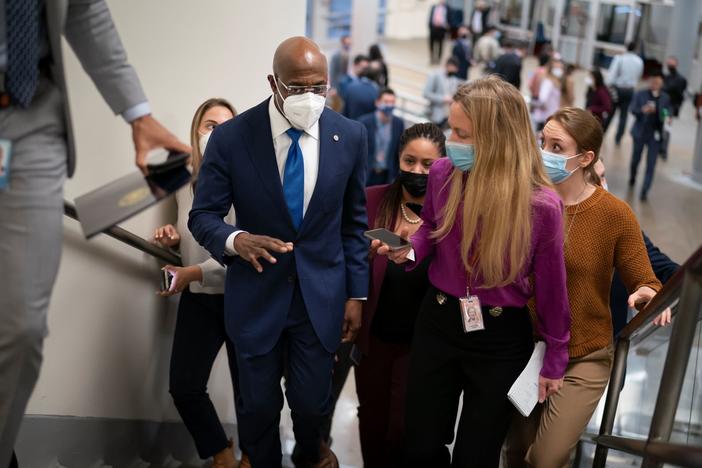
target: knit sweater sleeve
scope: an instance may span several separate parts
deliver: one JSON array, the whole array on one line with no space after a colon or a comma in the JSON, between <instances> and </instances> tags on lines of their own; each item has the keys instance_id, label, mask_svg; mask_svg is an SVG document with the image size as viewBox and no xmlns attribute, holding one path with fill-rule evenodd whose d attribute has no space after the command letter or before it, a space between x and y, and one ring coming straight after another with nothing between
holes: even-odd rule
<instances>
[{"instance_id":1,"label":"knit sweater sleeve","mask_svg":"<svg viewBox=\"0 0 702 468\"><path fill-rule=\"evenodd\" d=\"M616 269L619 273L630 295L641 287L647 286L656 291L660 290L662 286L660 282L656 277L651 266L639 224L635 215L629 206L623 202L616 200L620 206L620 220L621 224L619 236L616 242L614 259Z\"/></svg>"}]
</instances>

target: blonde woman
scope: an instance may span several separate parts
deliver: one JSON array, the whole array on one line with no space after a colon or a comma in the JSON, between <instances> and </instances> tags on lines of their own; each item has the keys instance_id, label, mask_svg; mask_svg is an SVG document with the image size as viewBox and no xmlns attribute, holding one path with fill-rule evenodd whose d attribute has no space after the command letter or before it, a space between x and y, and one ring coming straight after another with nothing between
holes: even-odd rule
<instances>
[{"instance_id":1,"label":"blonde woman","mask_svg":"<svg viewBox=\"0 0 702 468\"><path fill-rule=\"evenodd\" d=\"M460 467L498 467L501 445L515 411L506 394L528 361L534 347L527 302L534 294L540 307L537 330L546 342L546 352L539 382L540 401L559 390L567 361L568 329L570 324L563 253L562 204L547 179L523 98L513 86L492 75L460 87L450 107L449 122L452 132L446 146L448 158L435 161L430 172L420 228L411 239L412 252L407 248L390 252L385 244L377 251L399 264L413 256L411 269L433 255L429 268L430 287L420 309L412 345L407 393L405 466ZM451 462L447 446L451 443L460 393L464 399Z\"/></svg>"},{"instance_id":2,"label":"blonde woman","mask_svg":"<svg viewBox=\"0 0 702 468\"><path fill-rule=\"evenodd\" d=\"M225 269L218 263L194 240L187 227L188 215L193 203L193 186L189 185L175 193L178 209L177 228L169 224L156 229L154 239L167 247L179 248L185 267L164 266L173 276L171 288L160 293L163 297L181 293L172 350L170 372L170 392L183 421L193 438L200 457L204 459L214 457L213 468L233 468L236 464L231 442L227 437L207 392L207 383L215 358L224 343L227 348L232 379L236 381L236 363L232 345L225 331L223 298ZM197 177L209 135L216 126L234 117L236 112L232 105L222 99L206 100L196 111L191 126L193 185L197 183ZM234 224L234 212L230 211L226 221Z\"/></svg>"},{"instance_id":3,"label":"blonde woman","mask_svg":"<svg viewBox=\"0 0 702 468\"><path fill-rule=\"evenodd\" d=\"M603 137L601 123L587 110L572 107L561 109L548 119L543 130L543 159L547 172L564 204L566 214L564 247L569 301L572 318L570 331L569 360L562 389L544 405L539 405L529 418L516 417L506 444L505 461L508 467L531 466L542 468L559 468L569 465L570 455L592 415L608 383L613 359L613 342L612 319L609 304L611 284L615 267L630 294L628 307L648 303L662 286L652 269L639 225L630 207L600 186L600 179L595 169ZM664 326L670 322L670 311L666 311L654 322Z\"/></svg>"}]
</instances>

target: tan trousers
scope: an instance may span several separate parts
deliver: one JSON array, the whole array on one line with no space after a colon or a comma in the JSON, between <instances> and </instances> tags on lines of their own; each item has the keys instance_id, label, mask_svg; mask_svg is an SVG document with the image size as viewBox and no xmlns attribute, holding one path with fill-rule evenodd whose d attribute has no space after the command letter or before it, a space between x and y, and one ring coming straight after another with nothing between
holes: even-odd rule
<instances>
[{"instance_id":1,"label":"tan trousers","mask_svg":"<svg viewBox=\"0 0 702 468\"><path fill-rule=\"evenodd\" d=\"M566 372L562 389L548 399L546 403L537 406L529 417L525 418L518 414L515 418L503 446L501 464L503 468L529 467L542 468L560 468L569 466L571 452L575 447L593 414L603 394L609 380L613 358L613 349L611 345L585 356L570 360Z\"/></svg>"}]
</instances>

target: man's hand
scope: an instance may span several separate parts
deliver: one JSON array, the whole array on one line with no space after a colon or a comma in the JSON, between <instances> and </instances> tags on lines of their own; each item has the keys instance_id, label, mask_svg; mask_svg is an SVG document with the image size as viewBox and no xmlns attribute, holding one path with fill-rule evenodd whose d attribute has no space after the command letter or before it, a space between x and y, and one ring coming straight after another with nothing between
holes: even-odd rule
<instances>
[{"instance_id":1,"label":"man's hand","mask_svg":"<svg viewBox=\"0 0 702 468\"><path fill-rule=\"evenodd\" d=\"M549 379L539 375L539 403L543 403L550 396L558 392L562 388L563 384L563 378L559 379Z\"/></svg>"},{"instance_id":2,"label":"man's hand","mask_svg":"<svg viewBox=\"0 0 702 468\"><path fill-rule=\"evenodd\" d=\"M251 263L257 272L261 273L263 269L258 259L263 258L273 265L278 261L269 252L286 253L292 252L294 245L290 242L285 242L271 237L258 235L242 232L235 237L234 244L234 248L241 258Z\"/></svg>"},{"instance_id":3,"label":"man's hand","mask_svg":"<svg viewBox=\"0 0 702 468\"><path fill-rule=\"evenodd\" d=\"M131 122L132 132L132 136L136 153L136 164L145 176L148 172L146 158L148 153L152 150L160 148L187 153L191 153L191 148L186 144L182 142L150 115L146 115Z\"/></svg>"},{"instance_id":4,"label":"man's hand","mask_svg":"<svg viewBox=\"0 0 702 468\"><path fill-rule=\"evenodd\" d=\"M342 343L355 341L358 331L360 330L362 317L362 301L353 299L348 299L345 304L345 308L344 321L342 333Z\"/></svg>"}]
</instances>

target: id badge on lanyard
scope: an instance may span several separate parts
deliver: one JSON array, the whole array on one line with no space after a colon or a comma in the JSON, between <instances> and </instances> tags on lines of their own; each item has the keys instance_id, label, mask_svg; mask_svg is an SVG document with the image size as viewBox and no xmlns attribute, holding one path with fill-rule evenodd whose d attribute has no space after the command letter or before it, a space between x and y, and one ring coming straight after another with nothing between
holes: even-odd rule
<instances>
[{"instance_id":1,"label":"id badge on lanyard","mask_svg":"<svg viewBox=\"0 0 702 468\"><path fill-rule=\"evenodd\" d=\"M12 145L10 140L4 139L0 139L0 191L6 190L9 185L10 170L11 150Z\"/></svg>"},{"instance_id":2,"label":"id badge on lanyard","mask_svg":"<svg viewBox=\"0 0 702 468\"><path fill-rule=\"evenodd\" d=\"M460 306L464 332L467 333L485 329L481 304L478 296L470 294L470 290L467 286L466 292L466 296L458 298Z\"/></svg>"}]
</instances>

